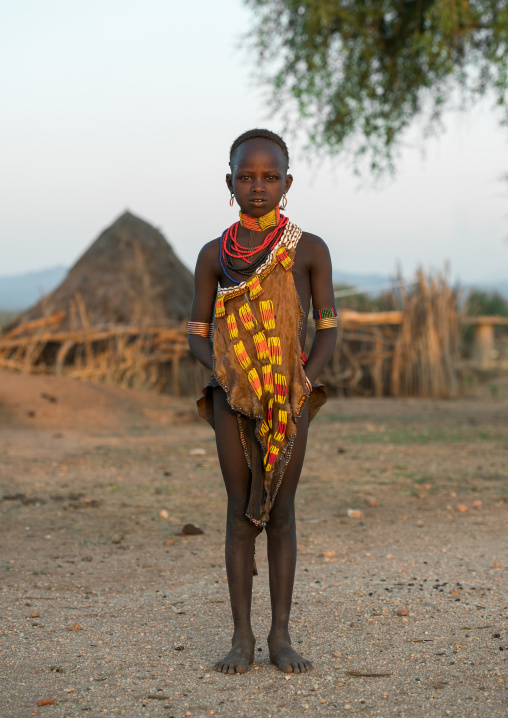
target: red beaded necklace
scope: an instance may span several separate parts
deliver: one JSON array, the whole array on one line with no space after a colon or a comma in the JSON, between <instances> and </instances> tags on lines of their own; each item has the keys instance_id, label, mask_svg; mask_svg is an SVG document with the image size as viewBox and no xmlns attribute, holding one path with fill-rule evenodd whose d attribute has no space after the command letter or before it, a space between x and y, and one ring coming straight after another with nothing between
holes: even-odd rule
<instances>
[{"instance_id":1,"label":"red beaded necklace","mask_svg":"<svg viewBox=\"0 0 508 718\"><path fill-rule=\"evenodd\" d=\"M276 216L278 221L273 230L267 234L262 244L252 248L245 247L239 244L237 239L240 222L237 222L229 227L223 234L221 240L221 250L220 254L221 264L224 272L229 279L236 283L240 283L228 274L227 268L241 275L251 275L258 267L262 265L271 251L278 241L289 218L281 216L279 211ZM259 218L254 218L249 215L241 214L242 225L246 226L245 219L252 220L258 223L263 221L265 217ZM246 263L248 266L236 266L232 260L239 259ZM251 259L255 255L259 256L255 259ZM266 217L273 213L269 213Z\"/></svg>"}]
</instances>

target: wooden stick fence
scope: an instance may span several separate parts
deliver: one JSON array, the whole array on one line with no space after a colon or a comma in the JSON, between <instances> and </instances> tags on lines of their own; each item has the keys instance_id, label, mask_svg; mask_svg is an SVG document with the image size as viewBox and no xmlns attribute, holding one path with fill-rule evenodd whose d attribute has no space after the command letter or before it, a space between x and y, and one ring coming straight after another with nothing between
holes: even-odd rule
<instances>
[{"instance_id":1,"label":"wooden stick fence","mask_svg":"<svg viewBox=\"0 0 508 718\"><path fill-rule=\"evenodd\" d=\"M508 323L508 319L492 317L459 318L455 298L445 281L438 279L428 279L421 273L418 277L418 289L404 298L404 310L373 313L361 313L348 310L339 310L339 336L335 352L320 377L333 394L355 396L409 396L454 397L459 393L459 323L472 323L485 336L485 326L492 328L494 324ZM175 395L197 395L208 380L208 373L189 353L186 326L152 327L109 325L91 326L84 305L78 296L71 308L73 329L59 329L66 316L65 311L28 322L0 336L0 367L18 372L53 373L91 381L113 383L125 387L149 389ZM309 326L308 351L313 337L313 329Z\"/></svg>"}]
</instances>

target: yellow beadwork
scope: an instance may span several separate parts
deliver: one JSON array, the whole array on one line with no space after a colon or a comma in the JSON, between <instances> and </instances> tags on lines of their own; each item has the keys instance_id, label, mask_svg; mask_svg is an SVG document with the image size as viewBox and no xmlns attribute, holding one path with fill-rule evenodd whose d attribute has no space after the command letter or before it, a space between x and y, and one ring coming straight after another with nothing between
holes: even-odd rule
<instances>
[{"instance_id":1,"label":"yellow beadwork","mask_svg":"<svg viewBox=\"0 0 508 718\"><path fill-rule=\"evenodd\" d=\"M247 302L239 308L239 312L240 318L243 324L248 331L250 331L254 329L257 323L255 318L248 303Z\"/></svg>"},{"instance_id":2,"label":"yellow beadwork","mask_svg":"<svg viewBox=\"0 0 508 718\"><path fill-rule=\"evenodd\" d=\"M276 251L276 256L278 260L285 270L288 271L294 266L294 262L291 258L287 253L287 249L285 247L281 247Z\"/></svg>"},{"instance_id":3,"label":"yellow beadwork","mask_svg":"<svg viewBox=\"0 0 508 718\"><path fill-rule=\"evenodd\" d=\"M267 412L268 424L271 431L273 424L273 409L274 399L270 398L268 402L268 410Z\"/></svg>"},{"instance_id":4,"label":"yellow beadwork","mask_svg":"<svg viewBox=\"0 0 508 718\"><path fill-rule=\"evenodd\" d=\"M287 383L286 378L284 375L276 373L275 376L275 400L280 404L284 404L286 400L287 394Z\"/></svg>"},{"instance_id":5,"label":"yellow beadwork","mask_svg":"<svg viewBox=\"0 0 508 718\"><path fill-rule=\"evenodd\" d=\"M253 339L256 347L257 357L260 360L264 360L269 358L269 354L267 342L264 332L260 331L253 336Z\"/></svg>"},{"instance_id":6,"label":"yellow beadwork","mask_svg":"<svg viewBox=\"0 0 508 718\"><path fill-rule=\"evenodd\" d=\"M248 374L248 379L258 399L260 399L262 394L262 390L261 383L257 370L253 367Z\"/></svg>"},{"instance_id":7,"label":"yellow beadwork","mask_svg":"<svg viewBox=\"0 0 508 718\"><path fill-rule=\"evenodd\" d=\"M223 317L225 314L224 298L223 297L219 297L216 302L215 311L215 317L218 318Z\"/></svg>"},{"instance_id":8,"label":"yellow beadwork","mask_svg":"<svg viewBox=\"0 0 508 718\"><path fill-rule=\"evenodd\" d=\"M285 437L287 426L287 418L288 412L284 410L279 410L278 415L278 419L277 430L274 435L274 440L279 441L283 441Z\"/></svg>"},{"instance_id":9,"label":"yellow beadwork","mask_svg":"<svg viewBox=\"0 0 508 718\"><path fill-rule=\"evenodd\" d=\"M244 346L243 341L239 340L234 346L234 350L238 360L243 369L247 370L251 365L251 361Z\"/></svg>"},{"instance_id":10,"label":"yellow beadwork","mask_svg":"<svg viewBox=\"0 0 508 718\"><path fill-rule=\"evenodd\" d=\"M269 432L269 428L267 423L264 419L258 431L258 432L261 437L264 437Z\"/></svg>"},{"instance_id":11,"label":"yellow beadwork","mask_svg":"<svg viewBox=\"0 0 508 718\"><path fill-rule=\"evenodd\" d=\"M264 293L264 290L262 289L259 276L256 275L250 279L245 283L248 288L250 293L250 299L257 299L260 295Z\"/></svg>"},{"instance_id":12,"label":"yellow beadwork","mask_svg":"<svg viewBox=\"0 0 508 718\"><path fill-rule=\"evenodd\" d=\"M263 381L265 392L273 393L274 389L273 376L271 364L267 364L262 366Z\"/></svg>"},{"instance_id":13,"label":"yellow beadwork","mask_svg":"<svg viewBox=\"0 0 508 718\"><path fill-rule=\"evenodd\" d=\"M265 329L270 330L275 329L275 323L273 303L271 300L261 300L260 303L260 307L261 315L263 323Z\"/></svg>"},{"instance_id":14,"label":"yellow beadwork","mask_svg":"<svg viewBox=\"0 0 508 718\"><path fill-rule=\"evenodd\" d=\"M227 315L227 322L229 333L231 339L236 339L238 336L238 331L236 319L234 313L232 313Z\"/></svg>"},{"instance_id":15,"label":"yellow beadwork","mask_svg":"<svg viewBox=\"0 0 508 718\"><path fill-rule=\"evenodd\" d=\"M276 337L268 337L268 346L269 358L272 365L281 365L282 359L282 351L280 338L275 336Z\"/></svg>"},{"instance_id":16,"label":"yellow beadwork","mask_svg":"<svg viewBox=\"0 0 508 718\"><path fill-rule=\"evenodd\" d=\"M265 459L265 469L267 472L271 471L279 453L279 447L275 446L271 446L268 450Z\"/></svg>"}]
</instances>

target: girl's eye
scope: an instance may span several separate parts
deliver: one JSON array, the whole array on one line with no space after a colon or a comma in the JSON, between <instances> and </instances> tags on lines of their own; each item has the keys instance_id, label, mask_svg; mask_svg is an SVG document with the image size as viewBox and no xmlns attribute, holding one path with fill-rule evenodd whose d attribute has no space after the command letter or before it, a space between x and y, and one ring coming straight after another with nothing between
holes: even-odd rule
<instances>
[{"instance_id":1,"label":"girl's eye","mask_svg":"<svg viewBox=\"0 0 508 718\"><path fill-rule=\"evenodd\" d=\"M245 175L240 177L241 180L249 180L251 176Z\"/></svg>"}]
</instances>

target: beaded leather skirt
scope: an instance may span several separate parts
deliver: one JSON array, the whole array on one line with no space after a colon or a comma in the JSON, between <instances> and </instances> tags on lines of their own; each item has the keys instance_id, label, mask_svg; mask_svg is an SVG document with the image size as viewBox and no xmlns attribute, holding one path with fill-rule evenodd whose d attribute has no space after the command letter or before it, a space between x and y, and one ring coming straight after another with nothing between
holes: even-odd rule
<instances>
[{"instance_id":1,"label":"beaded leather skirt","mask_svg":"<svg viewBox=\"0 0 508 718\"><path fill-rule=\"evenodd\" d=\"M327 398L323 385L315 385L310 395L305 384L305 375L301 357L300 333L304 315L291 272L301 230L289 222L280 240L264 264L249 279L237 286L218 290L213 341L213 376L198 403L198 412L213 426L213 388L219 386L225 391L230 408L237 414L240 436L252 477L250 495L245 515L260 528L265 526L289 461L296 436L298 422L305 404L309 401L309 419L313 418Z\"/></svg>"}]
</instances>

